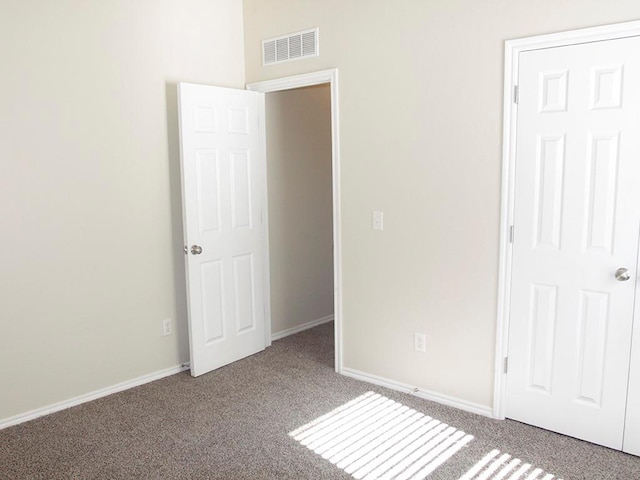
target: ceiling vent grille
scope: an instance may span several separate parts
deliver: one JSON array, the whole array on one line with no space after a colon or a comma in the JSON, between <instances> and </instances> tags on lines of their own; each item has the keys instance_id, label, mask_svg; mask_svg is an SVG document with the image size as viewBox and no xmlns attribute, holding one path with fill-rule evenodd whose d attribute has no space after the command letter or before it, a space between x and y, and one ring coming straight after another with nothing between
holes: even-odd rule
<instances>
[{"instance_id":1,"label":"ceiling vent grille","mask_svg":"<svg viewBox=\"0 0 640 480\"><path fill-rule=\"evenodd\" d=\"M279 37L268 39L262 41L263 59L263 65L267 65L285 62L319 55L319 45L318 28L315 28Z\"/></svg>"}]
</instances>

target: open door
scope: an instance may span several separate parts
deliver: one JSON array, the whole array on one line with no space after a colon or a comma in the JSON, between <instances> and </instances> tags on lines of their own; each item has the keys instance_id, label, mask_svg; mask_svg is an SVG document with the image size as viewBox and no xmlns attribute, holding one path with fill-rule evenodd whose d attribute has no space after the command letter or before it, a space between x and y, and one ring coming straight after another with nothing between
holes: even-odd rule
<instances>
[{"instance_id":1,"label":"open door","mask_svg":"<svg viewBox=\"0 0 640 480\"><path fill-rule=\"evenodd\" d=\"M264 93L185 83L179 83L178 88L182 184L191 367L191 375L197 376L263 350L265 346L265 271L264 232L262 221L265 182L265 157L261 140L263 127Z\"/></svg>"}]
</instances>

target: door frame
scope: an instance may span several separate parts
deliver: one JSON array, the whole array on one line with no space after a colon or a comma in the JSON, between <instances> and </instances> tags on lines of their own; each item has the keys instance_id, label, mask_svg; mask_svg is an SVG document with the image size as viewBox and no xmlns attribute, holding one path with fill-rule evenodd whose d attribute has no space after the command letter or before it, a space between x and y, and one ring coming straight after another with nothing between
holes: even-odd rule
<instances>
[{"instance_id":1,"label":"door frame","mask_svg":"<svg viewBox=\"0 0 640 480\"><path fill-rule=\"evenodd\" d=\"M342 373L343 368L342 361L343 357L342 346L342 277L340 215L340 157L339 124L338 79L338 69L331 69L247 84L245 89L264 93L268 93L289 90L323 84L329 84L331 93L331 124L332 158L333 233L334 303L335 364L335 372ZM263 205L264 205L263 220L264 232L265 280L266 292L270 291L268 228L267 187L265 179ZM271 346L271 328L270 295L265 296L265 341L267 346ZM262 144L263 151L266 158L266 140L265 129L261 129L263 133Z\"/></svg>"},{"instance_id":2,"label":"door frame","mask_svg":"<svg viewBox=\"0 0 640 480\"><path fill-rule=\"evenodd\" d=\"M510 313L510 292L512 268L511 227L513 225L515 182L516 133L517 129L517 107L516 100L518 80L519 54L525 51L566 46L598 41L612 40L636 36L640 36L640 21L629 22L574 30L551 34L535 36L506 41L504 55L503 142L501 205L499 267L499 275L497 309L493 413L494 418L505 419L506 389L506 378L505 367L507 362Z\"/></svg>"}]
</instances>

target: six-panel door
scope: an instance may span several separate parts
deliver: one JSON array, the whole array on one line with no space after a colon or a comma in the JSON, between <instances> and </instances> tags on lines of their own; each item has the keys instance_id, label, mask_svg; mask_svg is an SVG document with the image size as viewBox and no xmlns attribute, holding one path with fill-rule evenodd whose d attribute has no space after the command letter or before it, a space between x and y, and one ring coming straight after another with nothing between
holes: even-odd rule
<instances>
[{"instance_id":1,"label":"six-panel door","mask_svg":"<svg viewBox=\"0 0 640 480\"><path fill-rule=\"evenodd\" d=\"M196 376L265 349L263 233L261 218L264 178L264 159L260 141L261 115L264 97L261 93L217 87L180 83L178 87L179 93L181 155L185 233L187 245L187 276L191 362L191 374Z\"/></svg>"},{"instance_id":2,"label":"six-panel door","mask_svg":"<svg viewBox=\"0 0 640 480\"><path fill-rule=\"evenodd\" d=\"M624 429L636 279L640 202L640 71L640 38L632 38L523 52L519 59L519 102L518 107L513 252L506 413L507 417L611 447L621 449ZM615 279L617 269L628 268L629 280Z\"/></svg>"}]
</instances>

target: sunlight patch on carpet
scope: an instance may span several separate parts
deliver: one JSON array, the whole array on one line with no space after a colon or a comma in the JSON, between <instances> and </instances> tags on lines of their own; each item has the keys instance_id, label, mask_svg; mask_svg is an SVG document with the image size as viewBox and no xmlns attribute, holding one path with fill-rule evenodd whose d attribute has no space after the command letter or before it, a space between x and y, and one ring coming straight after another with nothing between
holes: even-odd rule
<instances>
[{"instance_id":1,"label":"sunlight patch on carpet","mask_svg":"<svg viewBox=\"0 0 640 480\"><path fill-rule=\"evenodd\" d=\"M545 472L540 468L535 467L528 463L524 463L520 459L514 458L510 455L505 453L501 454L500 450L493 450L478 462L464 475L458 480L554 480L552 479L561 480L553 475Z\"/></svg>"},{"instance_id":2,"label":"sunlight patch on carpet","mask_svg":"<svg viewBox=\"0 0 640 480\"><path fill-rule=\"evenodd\" d=\"M374 392L368 392L307 424L289 433L292 438L359 480L387 479L418 480L426 477L472 440L473 436L423 414Z\"/></svg>"}]
</instances>

